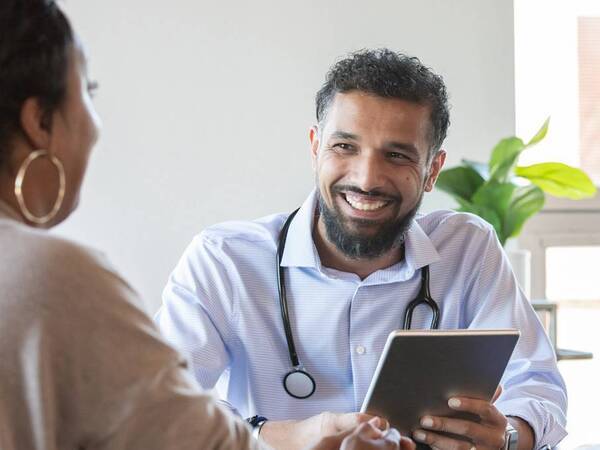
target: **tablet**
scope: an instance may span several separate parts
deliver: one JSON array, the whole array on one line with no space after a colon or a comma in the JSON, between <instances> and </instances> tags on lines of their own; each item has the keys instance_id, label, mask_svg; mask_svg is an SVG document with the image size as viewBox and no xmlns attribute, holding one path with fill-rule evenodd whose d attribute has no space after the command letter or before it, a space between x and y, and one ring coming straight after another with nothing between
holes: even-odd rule
<instances>
[{"instance_id":1,"label":"tablet","mask_svg":"<svg viewBox=\"0 0 600 450\"><path fill-rule=\"evenodd\" d=\"M519 337L518 330L466 330L394 331L389 336L360 411L386 418L389 422L403 434L410 436L415 429L420 428L419 421L425 415L430 415L461 418L478 421L478 416L453 410L447 404L449 397L460 396L491 400L504 372Z\"/></svg>"}]
</instances>

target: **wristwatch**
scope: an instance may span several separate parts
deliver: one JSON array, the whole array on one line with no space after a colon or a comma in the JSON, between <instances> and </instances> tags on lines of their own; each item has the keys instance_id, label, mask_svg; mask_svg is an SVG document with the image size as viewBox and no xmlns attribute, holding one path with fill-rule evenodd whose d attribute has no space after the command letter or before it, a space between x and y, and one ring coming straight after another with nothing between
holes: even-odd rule
<instances>
[{"instance_id":1,"label":"wristwatch","mask_svg":"<svg viewBox=\"0 0 600 450\"><path fill-rule=\"evenodd\" d=\"M246 420L250 425L252 428L252 436L256 439L258 440L261 429L268 419L265 417L257 415L254 416L247 419Z\"/></svg>"},{"instance_id":2,"label":"wristwatch","mask_svg":"<svg viewBox=\"0 0 600 450\"><path fill-rule=\"evenodd\" d=\"M518 431L509 423L506 428L505 433L505 443L501 450L517 450L518 446Z\"/></svg>"}]
</instances>

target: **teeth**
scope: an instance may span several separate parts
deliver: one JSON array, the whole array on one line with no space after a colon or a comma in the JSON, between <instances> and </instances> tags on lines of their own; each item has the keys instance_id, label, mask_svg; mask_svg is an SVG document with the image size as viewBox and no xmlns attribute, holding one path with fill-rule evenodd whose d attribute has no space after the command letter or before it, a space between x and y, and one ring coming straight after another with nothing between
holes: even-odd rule
<instances>
[{"instance_id":1,"label":"teeth","mask_svg":"<svg viewBox=\"0 0 600 450\"><path fill-rule=\"evenodd\" d=\"M364 211L371 211L379 209L386 205L389 202L385 201L375 201L363 202L356 198L351 196L349 193L345 195L346 200L353 208Z\"/></svg>"}]
</instances>

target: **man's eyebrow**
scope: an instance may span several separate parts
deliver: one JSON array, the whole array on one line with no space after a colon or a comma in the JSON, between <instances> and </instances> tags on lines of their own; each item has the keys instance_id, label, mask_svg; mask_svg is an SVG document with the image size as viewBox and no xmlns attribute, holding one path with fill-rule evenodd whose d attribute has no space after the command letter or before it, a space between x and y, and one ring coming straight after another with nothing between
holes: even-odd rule
<instances>
[{"instance_id":1,"label":"man's eyebrow","mask_svg":"<svg viewBox=\"0 0 600 450\"><path fill-rule=\"evenodd\" d=\"M360 138L356 135L348 132L342 131L336 131L331 134L331 138L338 139L346 139L358 141L359 139Z\"/></svg>"},{"instance_id":2,"label":"man's eyebrow","mask_svg":"<svg viewBox=\"0 0 600 450\"><path fill-rule=\"evenodd\" d=\"M384 147L388 148L402 150L419 155L419 153L418 149L414 145L410 143L396 142L387 142Z\"/></svg>"}]
</instances>

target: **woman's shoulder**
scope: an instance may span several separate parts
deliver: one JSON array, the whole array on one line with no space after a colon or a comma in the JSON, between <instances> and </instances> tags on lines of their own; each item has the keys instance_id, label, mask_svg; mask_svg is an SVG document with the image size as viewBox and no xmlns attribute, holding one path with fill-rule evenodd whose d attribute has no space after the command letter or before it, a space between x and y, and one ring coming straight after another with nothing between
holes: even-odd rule
<instances>
[{"instance_id":1,"label":"woman's shoulder","mask_svg":"<svg viewBox=\"0 0 600 450\"><path fill-rule=\"evenodd\" d=\"M29 294L38 298L41 292L45 292L47 300L84 301L89 304L98 301L103 303L118 298L142 306L134 291L116 271L104 254L90 247L78 243L51 232L36 229L22 225L0 229L0 246L3 250L0 260L7 269L0 277L2 286L23 289L23 295Z\"/></svg>"},{"instance_id":2,"label":"woman's shoulder","mask_svg":"<svg viewBox=\"0 0 600 450\"><path fill-rule=\"evenodd\" d=\"M49 231L37 229L22 225L11 230L5 238L9 239L19 248L19 252L12 252L12 257L28 264L31 269L39 269L55 275L77 269L80 273L85 271L96 272L100 267L112 270L104 254L99 251Z\"/></svg>"}]
</instances>

